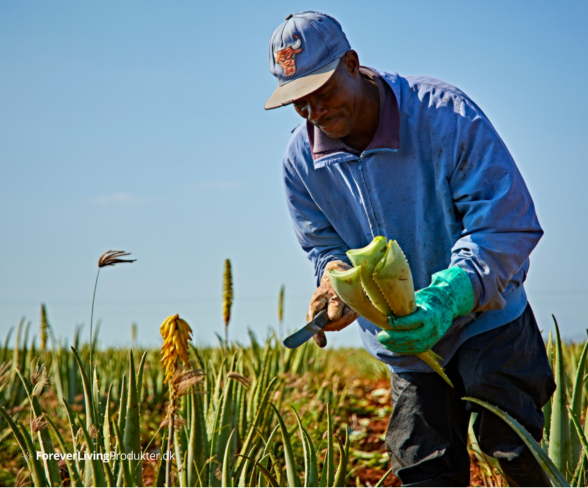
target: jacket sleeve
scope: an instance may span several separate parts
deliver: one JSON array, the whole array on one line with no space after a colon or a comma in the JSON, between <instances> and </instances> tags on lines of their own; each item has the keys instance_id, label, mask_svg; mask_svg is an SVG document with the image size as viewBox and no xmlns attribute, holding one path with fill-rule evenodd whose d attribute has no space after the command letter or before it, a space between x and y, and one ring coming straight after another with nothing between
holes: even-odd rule
<instances>
[{"instance_id":1,"label":"jacket sleeve","mask_svg":"<svg viewBox=\"0 0 588 488\"><path fill-rule=\"evenodd\" d=\"M456 122L453 160L455 165L450 178L450 185L456 213L462 224L461 236L452 248L451 266L459 266L467 272L472 282L476 299L473 312L501 309L507 304L502 295L525 280L529 255L543 235L529 191L510 153L492 125L479 108L469 100L464 100Z\"/></svg>"},{"instance_id":2,"label":"jacket sleeve","mask_svg":"<svg viewBox=\"0 0 588 488\"><path fill-rule=\"evenodd\" d=\"M287 203L296 236L301 246L313 264L318 285L323 274L324 269L328 262L335 260L339 260L349 263L346 252L349 248L337 233L328 219L314 201L292 160L287 154L284 159L283 166L283 173Z\"/></svg>"}]
</instances>

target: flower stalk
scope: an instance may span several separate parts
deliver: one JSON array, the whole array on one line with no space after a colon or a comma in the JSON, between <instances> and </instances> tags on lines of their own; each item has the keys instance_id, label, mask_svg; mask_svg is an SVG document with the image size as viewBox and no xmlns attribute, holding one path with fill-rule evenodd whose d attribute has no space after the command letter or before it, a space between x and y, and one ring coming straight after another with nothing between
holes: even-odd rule
<instances>
[{"instance_id":1,"label":"flower stalk","mask_svg":"<svg viewBox=\"0 0 588 488\"><path fill-rule=\"evenodd\" d=\"M231 316L231 310L233 302L233 287L232 272L231 263L229 259L225 259L225 264L223 282L223 316L225 327L225 345L228 349L228 328Z\"/></svg>"}]
</instances>

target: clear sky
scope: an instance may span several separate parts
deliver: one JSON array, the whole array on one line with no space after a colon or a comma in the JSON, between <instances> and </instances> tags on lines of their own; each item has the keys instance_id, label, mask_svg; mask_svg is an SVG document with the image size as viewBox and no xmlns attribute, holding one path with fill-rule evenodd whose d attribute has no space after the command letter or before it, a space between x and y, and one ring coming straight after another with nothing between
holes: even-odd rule
<instances>
[{"instance_id":1,"label":"clear sky","mask_svg":"<svg viewBox=\"0 0 588 488\"><path fill-rule=\"evenodd\" d=\"M286 209L281 180L281 158L292 129L301 121L290 106L266 113L262 107L277 83L268 71L268 43L272 32L288 14L311 9L329 13L339 20L363 64L403 75L422 74L440 78L461 88L481 106L504 139L529 185L546 235L532 255L527 290L541 328L549 330L554 312L566 336L580 338L588 324L584 307L588 299L586 243L588 199L586 157L588 94L583 84L588 78L588 2L518 1L274 1L245 2L215 1L1 1L0 7L0 338L25 315L38 332L40 302L46 302L50 321L60 337L72 337L75 324L85 323L86 337L98 257L109 248L130 251L138 262L101 271L95 315L102 320L101 345L129 345L133 320L137 322L141 344L158 345L158 327L165 317L177 312L191 323L197 342L215 343L214 332L222 333L221 290L224 258L233 260L235 291L231 336L245 342L248 325L263 337L269 325L276 325L279 287L286 285L285 325L289 330L301 326L315 282L312 269L296 241ZM329 339L340 345L361 345L356 325Z\"/></svg>"}]
</instances>

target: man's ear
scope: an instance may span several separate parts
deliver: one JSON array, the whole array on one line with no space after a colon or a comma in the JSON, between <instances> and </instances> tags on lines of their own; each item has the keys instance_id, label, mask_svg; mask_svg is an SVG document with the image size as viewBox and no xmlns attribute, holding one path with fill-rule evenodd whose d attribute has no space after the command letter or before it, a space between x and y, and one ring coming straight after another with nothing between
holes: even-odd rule
<instances>
[{"instance_id":1,"label":"man's ear","mask_svg":"<svg viewBox=\"0 0 588 488\"><path fill-rule=\"evenodd\" d=\"M356 77L359 73L359 69L360 65L357 52L353 50L349 50L344 56L343 61L344 64L348 73L354 77Z\"/></svg>"}]
</instances>

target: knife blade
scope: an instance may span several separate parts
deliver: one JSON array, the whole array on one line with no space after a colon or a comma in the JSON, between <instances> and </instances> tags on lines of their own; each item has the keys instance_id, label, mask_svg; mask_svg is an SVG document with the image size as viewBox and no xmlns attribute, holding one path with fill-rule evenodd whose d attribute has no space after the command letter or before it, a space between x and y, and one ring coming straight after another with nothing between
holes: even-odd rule
<instances>
[{"instance_id":1,"label":"knife blade","mask_svg":"<svg viewBox=\"0 0 588 488\"><path fill-rule=\"evenodd\" d=\"M322 310L316 315L312 321L296 332L288 337L283 342L284 346L290 349L294 349L302 345L317 333L323 330L323 329L330 321L328 317L327 310Z\"/></svg>"}]
</instances>

